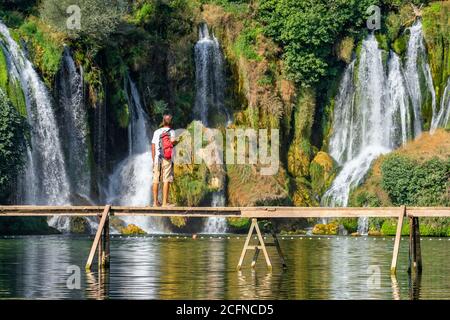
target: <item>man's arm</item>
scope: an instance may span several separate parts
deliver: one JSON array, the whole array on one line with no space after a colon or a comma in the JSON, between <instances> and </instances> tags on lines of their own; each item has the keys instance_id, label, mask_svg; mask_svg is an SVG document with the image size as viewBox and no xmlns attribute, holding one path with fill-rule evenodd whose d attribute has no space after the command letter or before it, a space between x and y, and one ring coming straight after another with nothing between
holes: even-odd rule
<instances>
[{"instance_id":1,"label":"man's arm","mask_svg":"<svg viewBox=\"0 0 450 320\"><path fill-rule=\"evenodd\" d=\"M175 137L175 132L172 128L170 135L171 133L171 141L173 146L175 146L181 141Z\"/></svg>"},{"instance_id":2,"label":"man's arm","mask_svg":"<svg viewBox=\"0 0 450 320\"><path fill-rule=\"evenodd\" d=\"M153 142L151 145L152 158L152 162L154 163L155 157L155 145Z\"/></svg>"}]
</instances>

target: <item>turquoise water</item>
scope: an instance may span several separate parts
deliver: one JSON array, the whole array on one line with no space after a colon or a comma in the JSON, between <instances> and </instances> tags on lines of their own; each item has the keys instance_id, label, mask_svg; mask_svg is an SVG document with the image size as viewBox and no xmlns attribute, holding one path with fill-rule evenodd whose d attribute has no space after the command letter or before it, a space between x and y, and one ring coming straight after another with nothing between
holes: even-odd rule
<instances>
[{"instance_id":1,"label":"turquoise water","mask_svg":"<svg viewBox=\"0 0 450 320\"><path fill-rule=\"evenodd\" d=\"M401 243L397 278L392 279L389 272L393 243L393 237L290 237L279 238L287 259L288 269L283 272L273 248L269 248L274 268L272 272L267 271L262 253L255 270L249 268L251 256L247 256L242 272L235 271L244 240L243 235L203 236L195 239L179 235L131 238L114 236L111 242L111 267L108 273L87 272L83 270L93 238L57 235L53 236L33 236L0 238L0 298L49 299L450 299L450 240L446 238L424 238L422 242L423 268L422 276L410 278L406 272L408 245L406 237ZM80 268L80 288L68 289L67 282L69 278L78 267Z\"/></svg>"}]
</instances>

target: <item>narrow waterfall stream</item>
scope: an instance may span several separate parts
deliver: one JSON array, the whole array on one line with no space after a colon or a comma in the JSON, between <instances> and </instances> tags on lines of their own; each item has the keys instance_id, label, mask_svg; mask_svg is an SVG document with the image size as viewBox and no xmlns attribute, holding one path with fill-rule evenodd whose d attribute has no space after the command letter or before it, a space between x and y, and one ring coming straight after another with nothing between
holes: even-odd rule
<instances>
[{"instance_id":1,"label":"narrow waterfall stream","mask_svg":"<svg viewBox=\"0 0 450 320\"><path fill-rule=\"evenodd\" d=\"M78 69L71 55L68 47L65 47L63 55L60 69L57 76L56 90L57 102L59 106L58 114L60 119L59 124L61 139L66 160L67 171L70 179L72 203L80 204L93 204L94 202L91 198L91 164L89 158L89 131L86 106L84 101L83 82L83 75L82 68Z\"/></svg>"},{"instance_id":2,"label":"narrow waterfall stream","mask_svg":"<svg viewBox=\"0 0 450 320\"><path fill-rule=\"evenodd\" d=\"M151 122L144 110L136 86L129 76L127 76L124 85L127 96L130 115L128 130L129 135L128 156L118 164L107 181L107 203L118 205L137 206L149 206L152 202L152 193L151 195L153 173L152 175L151 138ZM129 224L134 224L140 227L148 233L158 233L163 231L162 221L160 219L147 217L126 217L122 220Z\"/></svg>"},{"instance_id":3,"label":"narrow waterfall stream","mask_svg":"<svg viewBox=\"0 0 450 320\"><path fill-rule=\"evenodd\" d=\"M199 39L195 46L196 85L196 97L194 110L196 118L200 120L204 126L211 126L216 127L220 125L226 125L230 123L231 117L224 105L225 83L224 72L223 68L224 62L219 43L214 34L210 34L207 25L204 23L199 26ZM203 232L208 233L222 233L226 232L226 218L208 218L205 225ZM211 206L225 206L225 192L224 188L213 193L212 198Z\"/></svg>"},{"instance_id":4,"label":"narrow waterfall stream","mask_svg":"<svg viewBox=\"0 0 450 320\"><path fill-rule=\"evenodd\" d=\"M391 50L386 66L383 62L381 50L374 35L370 35L363 41L360 56L347 67L340 86L335 105L333 131L330 141L330 154L337 162L341 166L341 170L322 200L322 204L328 206L347 206L351 190L362 182L372 163L379 155L387 153L419 135L422 131L421 108L426 99L430 99L434 113L435 108L435 95L431 78L430 68L427 62L420 20L409 29L410 35L407 51L406 63L404 69L399 57ZM368 219L360 218L358 222L358 234L368 234ZM355 71L355 63L358 67Z\"/></svg>"},{"instance_id":5,"label":"narrow waterfall stream","mask_svg":"<svg viewBox=\"0 0 450 320\"><path fill-rule=\"evenodd\" d=\"M450 123L450 77L449 77L441 99L440 108L438 113L433 118L431 125L430 132L434 133L437 128L440 127L447 127Z\"/></svg>"},{"instance_id":6,"label":"narrow waterfall stream","mask_svg":"<svg viewBox=\"0 0 450 320\"><path fill-rule=\"evenodd\" d=\"M24 204L61 205L70 204L70 183L66 168L57 121L49 92L45 85L20 47L12 38L7 27L0 21L0 45L6 57L10 81L17 81L21 88L25 99L28 123L31 128L31 139L27 154L26 169L19 183L18 202ZM61 230L67 230L69 226L69 219L50 219L50 224Z\"/></svg>"}]
</instances>

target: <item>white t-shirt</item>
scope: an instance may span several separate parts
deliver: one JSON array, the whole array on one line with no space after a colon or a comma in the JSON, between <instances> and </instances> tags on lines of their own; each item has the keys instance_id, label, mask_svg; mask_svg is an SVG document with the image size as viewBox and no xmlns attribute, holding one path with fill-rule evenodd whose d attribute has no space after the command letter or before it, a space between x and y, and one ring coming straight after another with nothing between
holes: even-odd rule
<instances>
[{"instance_id":1,"label":"white t-shirt","mask_svg":"<svg viewBox=\"0 0 450 320\"><path fill-rule=\"evenodd\" d=\"M154 131L152 141L153 142L150 143L155 144L155 162L159 161L159 157L161 152L160 147L160 138L163 133L168 131L169 129L170 131L171 142L175 140L175 133L173 129L167 127L163 127Z\"/></svg>"}]
</instances>

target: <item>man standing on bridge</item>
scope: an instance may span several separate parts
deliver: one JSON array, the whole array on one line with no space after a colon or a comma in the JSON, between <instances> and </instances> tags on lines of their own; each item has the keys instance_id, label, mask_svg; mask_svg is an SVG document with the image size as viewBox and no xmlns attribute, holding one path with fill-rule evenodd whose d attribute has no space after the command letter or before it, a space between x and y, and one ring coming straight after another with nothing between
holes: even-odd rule
<instances>
[{"instance_id":1,"label":"man standing on bridge","mask_svg":"<svg viewBox=\"0 0 450 320\"><path fill-rule=\"evenodd\" d=\"M158 194L159 184L162 179L163 185L163 197L162 206L174 206L168 203L168 196L170 184L173 182L173 163L172 158L173 148L178 142L175 138L175 131L171 128L172 122L172 116L169 114L165 114L160 128L154 132L152 140L152 147L151 145L153 164L153 206L160 206L158 199Z\"/></svg>"}]
</instances>

